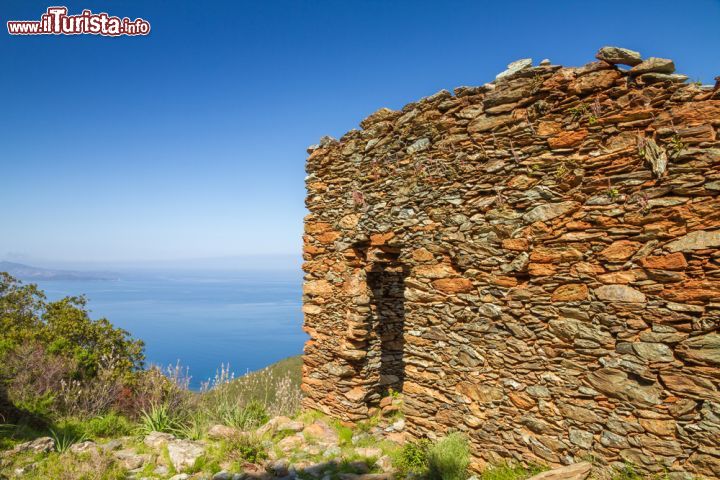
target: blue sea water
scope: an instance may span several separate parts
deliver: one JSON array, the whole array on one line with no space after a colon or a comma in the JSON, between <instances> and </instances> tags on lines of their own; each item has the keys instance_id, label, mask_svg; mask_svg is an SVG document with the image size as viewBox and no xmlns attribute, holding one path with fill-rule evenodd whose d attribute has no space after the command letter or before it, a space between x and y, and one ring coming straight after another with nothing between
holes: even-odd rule
<instances>
[{"instance_id":1,"label":"blue sea water","mask_svg":"<svg viewBox=\"0 0 720 480\"><path fill-rule=\"evenodd\" d=\"M298 270L283 270L228 272L149 272L121 274L118 280L48 280L36 282L52 301L69 295L86 295L92 318L104 317L146 343L147 363L168 366L179 361L190 370L192 388L197 388L214 375L222 363L229 364L236 375L259 369L283 358L301 353L306 336L302 331L301 294L302 273Z\"/></svg>"}]
</instances>

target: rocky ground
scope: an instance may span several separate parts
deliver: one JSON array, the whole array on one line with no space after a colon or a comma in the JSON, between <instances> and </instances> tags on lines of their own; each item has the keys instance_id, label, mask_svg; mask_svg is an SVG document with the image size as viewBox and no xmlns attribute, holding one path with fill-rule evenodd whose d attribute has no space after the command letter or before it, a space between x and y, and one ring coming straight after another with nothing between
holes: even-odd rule
<instances>
[{"instance_id":1,"label":"rocky ground","mask_svg":"<svg viewBox=\"0 0 720 480\"><path fill-rule=\"evenodd\" d=\"M393 467L389 454L404 440L405 420L391 413L395 411L389 401L390 417L382 417L353 429L320 415L307 414L295 419L279 416L253 431L243 431L224 425L213 425L202 439L194 440L179 438L170 433L152 432L143 436L130 436L114 439L78 442L66 447L50 437L43 437L20 444L1 455L0 478L45 478L41 472L47 470L47 463L63 462L69 464L103 465L108 472L107 463L115 464L117 472L114 478L143 479L205 479L222 480L254 478L270 479L274 478L375 479L390 478ZM80 478L80 471L69 474L68 478Z\"/></svg>"},{"instance_id":2,"label":"rocky ground","mask_svg":"<svg viewBox=\"0 0 720 480\"><path fill-rule=\"evenodd\" d=\"M400 474L394 464L395 455L406 441L405 420L397 413L399 400L387 399L383 413L368 423L349 427L316 413L304 414L294 419L279 415L253 431L243 431L224 425L213 425L201 440L182 439L170 433L151 432L147 435L79 442L65 446L62 440L44 437L16 445L14 449L0 453L0 480L19 479L32 480L41 478L110 480L121 479L144 480L159 479L180 480L311 479L328 480L380 480L398 478L417 478L417 474ZM583 480L590 475L592 466L587 462L534 475L532 480ZM511 477L480 477L512 480L529 477L526 470L519 470ZM479 480L480 476L472 475L470 480Z\"/></svg>"}]
</instances>

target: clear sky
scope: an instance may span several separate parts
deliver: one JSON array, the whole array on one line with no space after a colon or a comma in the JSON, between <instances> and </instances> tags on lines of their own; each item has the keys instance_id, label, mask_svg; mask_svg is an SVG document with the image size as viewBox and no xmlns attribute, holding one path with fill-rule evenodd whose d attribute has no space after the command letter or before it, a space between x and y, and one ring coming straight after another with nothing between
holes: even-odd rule
<instances>
[{"instance_id":1,"label":"clear sky","mask_svg":"<svg viewBox=\"0 0 720 480\"><path fill-rule=\"evenodd\" d=\"M0 5L0 99L0 259L74 261L169 260L254 254L298 253L301 247L305 148L327 133L338 137L380 106L395 108L444 88L485 83L514 59L526 57L569 65L587 64L602 45L617 45L638 50L645 56L672 57L680 71L709 84L720 71L720 1L421 1L364 0L96 1L39 2L32 0L1 0ZM72 15L84 9L149 20L153 31L148 37L42 36L9 36L5 27L6 20L38 19L49 5L67 5Z\"/></svg>"}]
</instances>

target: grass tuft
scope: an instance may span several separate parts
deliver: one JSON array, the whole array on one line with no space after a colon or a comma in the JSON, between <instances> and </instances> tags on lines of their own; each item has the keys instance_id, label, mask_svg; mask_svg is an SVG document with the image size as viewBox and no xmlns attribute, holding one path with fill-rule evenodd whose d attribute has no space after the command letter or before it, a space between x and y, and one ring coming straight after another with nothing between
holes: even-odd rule
<instances>
[{"instance_id":1,"label":"grass tuft","mask_svg":"<svg viewBox=\"0 0 720 480\"><path fill-rule=\"evenodd\" d=\"M465 436L459 432L455 432L440 440L429 448L427 456L428 460L428 478L431 480L465 480L467 477L467 472L470 462L470 449L469 444Z\"/></svg>"}]
</instances>

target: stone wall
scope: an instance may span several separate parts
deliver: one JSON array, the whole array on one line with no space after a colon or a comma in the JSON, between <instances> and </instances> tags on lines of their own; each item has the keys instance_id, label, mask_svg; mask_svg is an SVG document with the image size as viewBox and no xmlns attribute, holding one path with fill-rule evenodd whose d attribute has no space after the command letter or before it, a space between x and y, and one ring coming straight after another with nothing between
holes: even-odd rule
<instances>
[{"instance_id":1,"label":"stone wall","mask_svg":"<svg viewBox=\"0 0 720 480\"><path fill-rule=\"evenodd\" d=\"M599 61L577 68L517 61L491 84L439 92L396 111L381 108L337 141L328 137L309 149L304 250L304 326L310 336L304 358L305 405L351 422L368 417L390 390L402 391L407 425L413 436L438 436L455 429L468 434L479 464L507 459L558 465L593 456L601 462L631 462L646 471L692 472L710 477L720 477L720 140L720 90L686 83L669 60L651 58L642 62L636 53L607 47L598 53Z\"/></svg>"}]
</instances>

